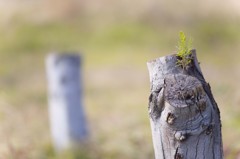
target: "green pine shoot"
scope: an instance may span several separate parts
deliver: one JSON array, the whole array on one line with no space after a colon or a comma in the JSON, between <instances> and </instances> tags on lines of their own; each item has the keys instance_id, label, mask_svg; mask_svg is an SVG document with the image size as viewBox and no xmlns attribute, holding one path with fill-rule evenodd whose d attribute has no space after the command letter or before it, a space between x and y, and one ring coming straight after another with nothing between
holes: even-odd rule
<instances>
[{"instance_id":1,"label":"green pine shoot","mask_svg":"<svg viewBox=\"0 0 240 159\"><path fill-rule=\"evenodd\" d=\"M178 50L176 56L178 57L177 61L177 65L182 67L185 70L187 66L191 63L192 59L191 53L192 47L192 39L191 39L187 41L186 37L184 33L185 32L180 31L179 36L179 40L177 48Z\"/></svg>"}]
</instances>

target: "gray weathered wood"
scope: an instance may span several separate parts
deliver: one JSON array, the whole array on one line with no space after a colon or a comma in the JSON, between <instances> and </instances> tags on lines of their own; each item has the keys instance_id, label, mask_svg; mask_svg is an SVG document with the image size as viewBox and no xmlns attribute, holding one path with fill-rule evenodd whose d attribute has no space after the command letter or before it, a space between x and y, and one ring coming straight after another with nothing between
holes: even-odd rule
<instances>
[{"instance_id":1,"label":"gray weathered wood","mask_svg":"<svg viewBox=\"0 0 240 159\"><path fill-rule=\"evenodd\" d=\"M159 58L148 62L147 64L150 76L151 88L151 93L149 99L149 110L155 156L156 159L223 159L222 142L221 129L220 112L211 92L210 85L205 80L200 69L196 56L196 51L192 50L193 59L190 65L184 71L180 66L176 65L177 58L176 55L171 55Z\"/></svg>"},{"instance_id":2,"label":"gray weathered wood","mask_svg":"<svg viewBox=\"0 0 240 159\"><path fill-rule=\"evenodd\" d=\"M82 104L82 95L80 71L80 56L76 54L55 54L53 53L48 56L46 60L47 70L47 74L49 93L49 114L51 130L53 140L55 148L59 151L75 147L85 141L88 135L87 127L86 123L85 116Z\"/></svg>"}]
</instances>

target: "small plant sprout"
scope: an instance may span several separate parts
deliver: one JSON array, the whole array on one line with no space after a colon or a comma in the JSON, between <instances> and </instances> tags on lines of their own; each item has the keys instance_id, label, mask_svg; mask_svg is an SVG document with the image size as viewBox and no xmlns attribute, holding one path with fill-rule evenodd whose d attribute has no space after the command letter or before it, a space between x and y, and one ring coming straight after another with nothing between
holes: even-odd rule
<instances>
[{"instance_id":1,"label":"small plant sprout","mask_svg":"<svg viewBox=\"0 0 240 159\"><path fill-rule=\"evenodd\" d=\"M184 33L185 32L180 31L179 36L179 40L177 48L178 49L177 52L176 57L177 55L177 60L176 64L179 66L180 66L185 70L187 66L191 63L192 59L192 41L191 37L187 42L187 39Z\"/></svg>"}]
</instances>

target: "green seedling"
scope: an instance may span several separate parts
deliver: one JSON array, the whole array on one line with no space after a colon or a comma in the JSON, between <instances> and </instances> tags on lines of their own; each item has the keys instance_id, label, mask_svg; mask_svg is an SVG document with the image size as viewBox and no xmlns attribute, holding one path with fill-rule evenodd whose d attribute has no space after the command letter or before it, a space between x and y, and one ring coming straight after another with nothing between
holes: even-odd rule
<instances>
[{"instance_id":1,"label":"green seedling","mask_svg":"<svg viewBox=\"0 0 240 159\"><path fill-rule=\"evenodd\" d=\"M179 40L177 48L178 50L176 56L177 56L177 60L176 64L179 66L180 66L185 70L187 66L191 63L192 59L192 40L191 38L187 41L186 37L184 33L185 32L180 31L179 36Z\"/></svg>"}]
</instances>

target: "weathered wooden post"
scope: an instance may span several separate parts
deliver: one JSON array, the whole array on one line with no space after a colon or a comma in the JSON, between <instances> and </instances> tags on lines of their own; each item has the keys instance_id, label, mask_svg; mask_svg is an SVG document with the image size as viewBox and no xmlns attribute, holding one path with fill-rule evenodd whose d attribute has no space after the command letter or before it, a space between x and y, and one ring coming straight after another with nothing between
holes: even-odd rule
<instances>
[{"instance_id":1,"label":"weathered wooden post","mask_svg":"<svg viewBox=\"0 0 240 159\"><path fill-rule=\"evenodd\" d=\"M80 56L76 54L57 54L53 53L48 56L46 60L47 70L47 75L49 91L49 114L51 130L53 140L55 148L59 151L71 148L75 148L85 141L88 135L87 127L86 122L85 116L82 104L82 93L80 71L80 62L81 64Z\"/></svg>"},{"instance_id":2,"label":"weathered wooden post","mask_svg":"<svg viewBox=\"0 0 240 159\"><path fill-rule=\"evenodd\" d=\"M184 69L177 64L177 57L175 54L159 58L148 62L147 64L150 76L151 88L151 93L149 99L149 110L152 133L155 155L156 159L223 159L222 141L221 130L220 112L211 92L210 85L206 82L200 69L195 50L192 50L192 62Z\"/></svg>"}]
</instances>

